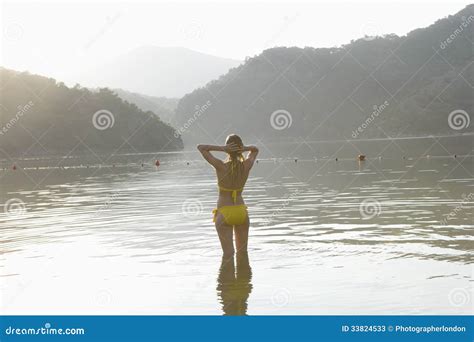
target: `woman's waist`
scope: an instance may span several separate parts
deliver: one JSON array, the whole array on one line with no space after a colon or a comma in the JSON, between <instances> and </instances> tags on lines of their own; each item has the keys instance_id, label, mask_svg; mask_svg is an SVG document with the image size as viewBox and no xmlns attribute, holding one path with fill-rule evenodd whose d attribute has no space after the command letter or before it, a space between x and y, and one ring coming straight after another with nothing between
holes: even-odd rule
<instances>
[{"instance_id":1,"label":"woman's waist","mask_svg":"<svg viewBox=\"0 0 474 342\"><path fill-rule=\"evenodd\" d=\"M217 186L219 193L241 193L244 189L244 187L227 187L219 185Z\"/></svg>"},{"instance_id":2,"label":"woman's waist","mask_svg":"<svg viewBox=\"0 0 474 342\"><path fill-rule=\"evenodd\" d=\"M246 204L245 203L241 194L238 194L235 198L235 200L230 194L224 193L220 193L218 199L217 203L218 207L223 206L242 205Z\"/></svg>"}]
</instances>

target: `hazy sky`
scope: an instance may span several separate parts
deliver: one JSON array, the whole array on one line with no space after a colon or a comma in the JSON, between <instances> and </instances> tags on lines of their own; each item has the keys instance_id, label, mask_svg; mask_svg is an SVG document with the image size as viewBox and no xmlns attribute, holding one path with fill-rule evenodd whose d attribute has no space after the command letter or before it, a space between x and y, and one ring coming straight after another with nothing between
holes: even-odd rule
<instances>
[{"instance_id":1,"label":"hazy sky","mask_svg":"<svg viewBox=\"0 0 474 342\"><path fill-rule=\"evenodd\" d=\"M294 2L246 1L193 2L131 1L121 3L92 1L74 2L70 1L50 2L43 1L29 2L22 1L2 2L2 66L18 70L27 70L61 79L66 77L74 70L81 70L102 63L134 48L144 45L169 46L181 46L214 55L242 60L247 56L256 55L266 48L277 46L299 46L328 47L341 45L361 36L391 33L402 35L415 28L428 26L438 19L457 12L467 5L469 1L405 1L392 2L377 1L372 3L356 1L306 2L298 3Z\"/></svg>"}]
</instances>

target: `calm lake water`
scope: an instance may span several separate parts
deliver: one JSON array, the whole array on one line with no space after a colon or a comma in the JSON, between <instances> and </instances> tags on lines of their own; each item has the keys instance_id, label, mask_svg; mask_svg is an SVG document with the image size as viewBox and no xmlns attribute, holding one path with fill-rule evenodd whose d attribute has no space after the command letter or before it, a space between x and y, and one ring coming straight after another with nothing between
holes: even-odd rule
<instances>
[{"instance_id":1,"label":"calm lake water","mask_svg":"<svg viewBox=\"0 0 474 342\"><path fill-rule=\"evenodd\" d=\"M444 142L437 146L435 139L421 142L374 143L370 149L362 143L354 146L284 146L261 146L262 158L255 167L244 192L251 220L248 257L222 262L220 246L213 226L211 212L215 205L217 193L213 171L194 153L160 154L161 167L152 166L156 155L125 155L110 157L17 159L18 169L13 172L10 160L3 160L0 175L0 202L5 208L0 214L1 243L0 276L2 314L317 314L473 314L473 308L474 185L473 175L472 140L458 148ZM361 150L369 154L366 162L357 162L354 156Z\"/></svg>"}]
</instances>

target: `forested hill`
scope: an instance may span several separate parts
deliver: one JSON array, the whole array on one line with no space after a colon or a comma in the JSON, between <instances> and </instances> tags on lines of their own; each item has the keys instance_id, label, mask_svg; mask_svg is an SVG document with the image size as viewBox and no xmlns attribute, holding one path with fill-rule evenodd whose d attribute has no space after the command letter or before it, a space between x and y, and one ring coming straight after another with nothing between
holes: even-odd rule
<instances>
[{"instance_id":1,"label":"forested hill","mask_svg":"<svg viewBox=\"0 0 474 342\"><path fill-rule=\"evenodd\" d=\"M365 37L338 48L291 48L279 47L266 50L219 78L183 97L177 106L176 117L180 125L187 123L189 127L182 133L185 143L224 135L229 132L236 132L250 138L281 140L362 139L366 138L447 134L460 134L473 131L474 123L466 126L465 122L474 119L473 93L474 79L474 5L470 5L458 13L439 20L428 27L415 30L402 37L391 34L381 37ZM195 113L195 107L209 102L205 113ZM199 124L193 123L192 117L199 119ZM452 126L448 118L457 120ZM448 117L455 110L455 116Z\"/></svg>"},{"instance_id":2,"label":"forested hill","mask_svg":"<svg viewBox=\"0 0 474 342\"><path fill-rule=\"evenodd\" d=\"M107 89L101 89L97 92L92 92L87 89L79 87L69 88L53 79L0 68L1 103L0 128L0 157L7 158L11 156L34 155L78 154L95 152L100 153L143 152L179 150L183 147L181 139L172 127L164 123L154 113L140 110L136 105L122 100L114 93Z\"/></svg>"}]
</instances>

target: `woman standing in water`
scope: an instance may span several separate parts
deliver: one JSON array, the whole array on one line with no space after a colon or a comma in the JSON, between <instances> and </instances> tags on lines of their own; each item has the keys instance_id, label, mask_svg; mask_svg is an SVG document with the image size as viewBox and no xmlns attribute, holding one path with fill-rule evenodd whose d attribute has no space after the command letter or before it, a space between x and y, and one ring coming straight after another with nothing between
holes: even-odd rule
<instances>
[{"instance_id":1,"label":"woman standing in water","mask_svg":"<svg viewBox=\"0 0 474 342\"><path fill-rule=\"evenodd\" d=\"M205 159L214 167L216 171L219 193L217 208L213 211L215 225L225 257L233 256L234 252L233 236L235 233L235 247L238 252L247 252L249 225L249 219L246 206L242 197L242 192L249 174L258 154L258 148L254 146L244 146L242 140L239 136L232 134L227 137L225 146L199 145L197 147ZM228 157L224 162L211 154L212 151L219 151L228 153ZM250 152L245 159L242 153L247 151Z\"/></svg>"}]
</instances>

